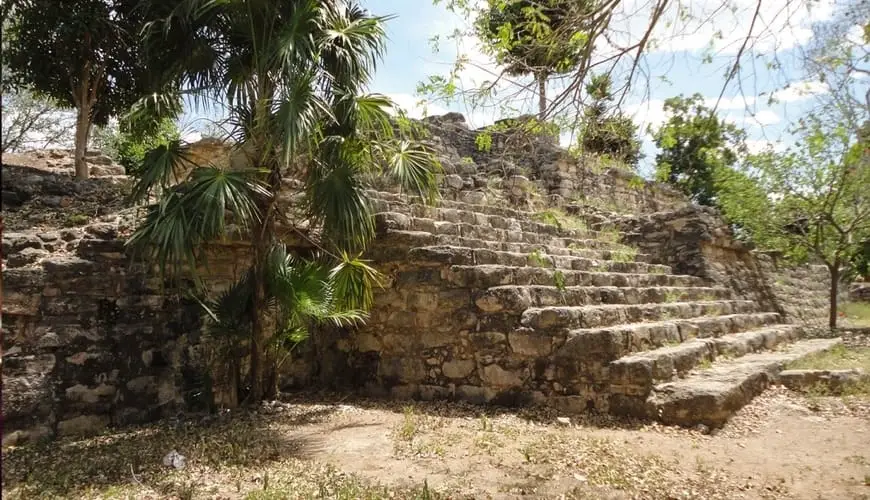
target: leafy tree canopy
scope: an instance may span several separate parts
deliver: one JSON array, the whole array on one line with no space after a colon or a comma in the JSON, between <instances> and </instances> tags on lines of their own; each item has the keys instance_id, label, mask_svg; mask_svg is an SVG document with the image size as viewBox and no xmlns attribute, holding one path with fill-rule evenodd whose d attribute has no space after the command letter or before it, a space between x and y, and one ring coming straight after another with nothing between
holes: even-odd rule
<instances>
[{"instance_id":1,"label":"leafy tree canopy","mask_svg":"<svg viewBox=\"0 0 870 500\"><path fill-rule=\"evenodd\" d=\"M741 153L745 152L745 132L734 125L723 120L704 104L704 98L699 93L690 97L678 96L667 99L664 104L664 109L671 117L653 135L654 141L660 151L656 157L656 176L658 180L670 183L684 192L695 202L706 205L715 205L717 198L714 176L717 169L734 166Z\"/></svg>"},{"instance_id":2,"label":"leafy tree canopy","mask_svg":"<svg viewBox=\"0 0 870 500\"><path fill-rule=\"evenodd\" d=\"M760 247L780 251L793 261L802 262L812 259L824 263L832 274L830 327L836 327L836 292L840 274L851 259L862 250L870 234L870 194L866 191L870 183L870 143L865 135L857 134L843 122L833 127L813 115L802 121L799 139L793 148L783 153L771 151L749 156L743 170L722 169L717 174L718 202L727 218L745 230L749 238Z\"/></svg>"},{"instance_id":3,"label":"leafy tree canopy","mask_svg":"<svg viewBox=\"0 0 870 500\"><path fill-rule=\"evenodd\" d=\"M161 64L148 64L143 55L140 33L144 20L135 0L15 0L9 7L9 26L5 33L4 61L11 70L11 80L15 85L28 87L38 94L52 99L62 106L77 108L75 144L76 178L88 178L85 154L93 125L105 125L110 117L122 114L143 95L154 89L162 73Z\"/></svg>"},{"instance_id":4,"label":"leafy tree canopy","mask_svg":"<svg viewBox=\"0 0 870 500\"><path fill-rule=\"evenodd\" d=\"M641 144L637 136L637 127L630 118L619 111L611 108L613 99L611 88L611 79L607 74L593 76L586 87L586 91L593 101L586 109L584 115L584 121L580 136L582 147L584 151L600 155L604 155L633 166L637 164L641 156Z\"/></svg>"},{"instance_id":5,"label":"leafy tree canopy","mask_svg":"<svg viewBox=\"0 0 870 500\"><path fill-rule=\"evenodd\" d=\"M11 69L14 83L30 85L34 90L70 107L78 107L82 95L79 91L85 84L88 91L97 97L91 109L91 121L97 125L105 125L110 117L123 113L147 90L147 70L141 57L138 31L141 27L141 20L135 13L136 0L19 0L14 3L8 35L9 44L4 53L5 62Z\"/></svg>"}]
</instances>

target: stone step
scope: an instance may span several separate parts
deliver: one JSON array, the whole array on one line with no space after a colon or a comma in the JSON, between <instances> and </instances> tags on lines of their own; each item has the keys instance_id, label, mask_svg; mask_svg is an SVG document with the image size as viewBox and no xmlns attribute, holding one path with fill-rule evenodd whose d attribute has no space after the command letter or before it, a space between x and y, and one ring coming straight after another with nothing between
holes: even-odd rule
<instances>
[{"instance_id":1,"label":"stone step","mask_svg":"<svg viewBox=\"0 0 870 500\"><path fill-rule=\"evenodd\" d=\"M435 205L441 208L456 209L485 214L520 219L525 219L530 220L535 215L531 212L524 211L502 207L488 205L472 204L456 201L441 199ZM369 197L375 209L384 206L408 207L414 205L422 205L417 201L404 195L380 191L367 190L366 193Z\"/></svg>"},{"instance_id":2,"label":"stone step","mask_svg":"<svg viewBox=\"0 0 870 500\"><path fill-rule=\"evenodd\" d=\"M757 312L757 305L754 301L738 300L719 300L720 301L684 302L628 305L624 304L614 304L590 306L553 306L527 309L522 315L521 322L522 326L539 330L555 331L582 328L596 328L647 321L654 322L671 319L685 319L706 316L716 316Z\"/></svg>"},{"instance_id":3,"label":"stone step","mask_svg":"<svg viewBox=\"0 0 870 500\"><path fill-rule=\"evenodd\" d=\"M769 312L756 312L654 322L626 324L607 328L578 329L569 331L567 340L556 356L565 363L575 363L579 360L592 359L597 363L606 365L615 360L630 354L688 341L695 338L715 338L730 334L778 324L781 320L780 314Z\"/></svg>"},{"instance_id":4,"label":"stone step","mask_svg":"<svg viewBox=\"0 0 870 500\"><path fill-rule=\"evenodd\" d=\"M412 248L419 247L449 245L470 248L477 248L526 254L537 252L543 255L556 256L571 256L605 260L620 260L630 256L625 247L614 245L615 249L601 248L581 248L576 245L570 247L554 246L547 244L519 242L495 241L451 235L437 234L420 231L389 230L379 234L378 240L370 251L372 255L385 255L395 252L394 258L404 260L406 251ZM634 262L651 262L652 255L638 253L634 255Z\"/></svg>"},{"instance_id":5,"label":"stone step","mask_svg":"<svg viewBox=\"0 0 870 500\"><path fill-rule=\"evenodd\" d=\"M719 360L708 369L699 370L680 380L656 385L645 403L645 414L667 424L690 426L701 424L714 428L721 427L731 416L774 382L787 363L817 353L826 351L842 343L841 338L831 339L813 339L798 341L775 351L749 354L735 359Z\"/></svg>"},{"instance_id":6,"label":"stone step","mask_svg":"<svg viewBox=\"0 0 870 500\"><path fill-rule=\"evenodd\" d=\"M454 265L448 269L444 278L453 285L459 287L484 289L504 285L531 285L560 286L637 287L668 286L675 287L705 286L706 282L702 278L685 275L651 274L638 274L561 270L557 270L527 266L523 267L511 266L485 265L466 266Z\"/></svg>"},{"instance_id":7,"label":"stone step","mask_svg":"<svg viewBox=\"0 0 870 500\"><path fill-rule=\"evenodd\" d=\"M493 241L500 241L539 244L566 248L572 245L581 248L600 248L630 252L633 258L633 249L615 242L592 238L583 239L528 231L518 231L474 224L449 222L415 217L395 212L380 212L375 215L376 227L379 235L389 231L412 231L479 239Z\"/></svg>"},{"instance_id":8,"label":"stone step","mask_svg":"<svg viewBox=\"0 0 870 500\"><path fill-rule=\"evenodd\" d=\"M489 313L507 312L520 314L528 308L568 305L621 304L640 304L726 299L731 298L731 290L723 287L669 287L665 286L647 287L620 287L572 286L561 289L554 286L534 285L524 286L508 285L495 287L478 292L475 297L475 303L481 311Z\"/></svg>"},{"instance_id":9,"label":"stone step","mask_svg":"<svg viewBox=\"0 0 870 500\"><path fill-rule=\"evenodd\" d=\"M669 266L657 265L631 261L620 261L591 259L583 257L567 256L551 256L539 253L527 254L448 245L440 245L414 248L410 249L407 258L411 263L420 264L489 265L524 266L605 272L634 273L651 273L668 274L672 271Z\"/></svg>"},{"instance_id":10,"label":"stone step","mask_svg":"<svg viewBox=\"0 0 870 500\"><path fill-rule=\"evenodd\" d=\"M625 356L611 363L609 369L611 399L610 408L618 410L628 405L634 406L635 402L643 403L655 384L672 380L705 363L711 363L721 357L738 357L765 349L772 349L780 345L794 341L800 336L802 329L796 325L778 325L771 327L757 329L711 338L697 338L678 344Z\"/></svg>"},{"instance_id":11,"label":"stone step","mask_svg":"<svg viewBox=\"0 0 870 500\"><path fill-rule=\"evenodd\" d=\"M447 222L472 224L516 231L525 231L576 238L602 238L602 233L585 228L567 228L540 221L535 219L535 214L525 214L521 217L506 216L486 213L459 208L451 208L440 206L428 206L416 204L408 205L404 204L384 202L375 206L376 212L396 212L415 217ZM608 232L607 237L612 235Z\"/></svg>"}]
</instances>

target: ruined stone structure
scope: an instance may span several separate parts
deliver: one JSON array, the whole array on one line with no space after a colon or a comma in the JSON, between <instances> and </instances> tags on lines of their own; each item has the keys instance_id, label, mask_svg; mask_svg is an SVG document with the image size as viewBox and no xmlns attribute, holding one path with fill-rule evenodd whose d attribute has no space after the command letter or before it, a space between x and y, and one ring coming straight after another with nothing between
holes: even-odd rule
<instances>
[{"instance_id":1,"label":"ruined stone structure","mask_svg":"<svg viewBox=\"0 0 870 500\"><path fill-rule=\"evenodd\" d=\"M331 384L397 398L452 398L480 403L553 405L568 411L605 411L659 419L668 423L718 425L772 382L786 361L833 346L838 340L808 339L805 324L825 314L828 280L822 268L786 269L736 243L714 212L692 206L675 191L614 169L598 169L591 158L576 158L547 141L533 141L514 148L506 135L494 134L492 151L480 152L460 115L451 114L424 121L443 166L442 201L435 207L423 206L383 185L371 191L379 235L368 255L386 277L367 326L354 331L332 332L319 340L317 358L293 366L287 381L296 385ZM155 275L132 263L123 245L137 214L120 203L127 179L110 164L87 183L71 183L60 154L43 154L36 169L13 157L4 157L3 390L5 431L11 442L47 435L69 435L166 416L196 405L209 356L200 339L201 321L198 305L166 292ZM222 247L209 264L210 280L231 282L243 265L231 247ZM540 214L556 206L575 215L572 228L554 225ZM221 154L219 145L208 143L199 153L207 159Z\"/></svg>"}]
</instances>

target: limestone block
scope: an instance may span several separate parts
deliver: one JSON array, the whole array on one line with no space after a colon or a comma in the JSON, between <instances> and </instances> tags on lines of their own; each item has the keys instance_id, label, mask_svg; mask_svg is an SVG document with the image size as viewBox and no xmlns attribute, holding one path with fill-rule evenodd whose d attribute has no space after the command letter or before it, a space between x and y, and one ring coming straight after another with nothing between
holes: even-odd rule
<instances>
[{"instance_id":1,"label":"limestone block","mask_svg":"<svg viewBox=\"0 0 870 500\"><path fill-rule=\"evenodd\" d=\"M509 333L508 340L510 346L514 353L526 356L539 357L544 357L549 355L552 350L552 338L548 335L543 335L533 330L520 330Z\"/></svg>"},{"instance_id":2,"label":"limestone block","mask_svg":"<svg viewBox=\"0 0 870 500\"><path fill-rule=\"evenodd\" d=\"M446 185L452 189L458 190L463 188L464 183L464 179L460 175L454 174L446 175L444 179Z\"/></svg>"},{"instance_id":3,"label":"limestone block","mask_svg":"<svg viewBox=\"0 0 870 500\"><path fill-rule=\"evenodd\" d=\"M497 364L492 364L484 367L481 371L481 379L487 386L503 388L514 387L518 387L522 385L522 378L517 374L503 368Z\"/></svg>"},{"instance_id":4,"label":"limestone block","mask_svg":"<svg viewBox=\"0 0 870 500\"><path fill-rule=\"evenodd\" d=\"M442 366L442 372L445 377L456 379L462 379L467 377L475 370L475 362L472 360L453 360L445 362Z\"/></svg>"}]
</instances>

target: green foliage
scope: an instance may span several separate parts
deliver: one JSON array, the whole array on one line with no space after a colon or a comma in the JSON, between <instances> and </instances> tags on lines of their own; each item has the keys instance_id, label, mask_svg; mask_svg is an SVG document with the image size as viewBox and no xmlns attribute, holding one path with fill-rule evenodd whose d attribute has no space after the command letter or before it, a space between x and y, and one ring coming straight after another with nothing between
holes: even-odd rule
<instances>
[{"instance_id":1,"label":"green foliage","mask_svg":"<svg viewBox=\"0 0 870 500\"><path fill-rule=\"evenodd\" d=\"M373 216L365 188L377 179L386 177L430 203L436 196L435 174L440 166L428 150L414 140L413 127L394 126L389 115L394 104L385 96L364 91L385 48L384 18L372 16L356 4L342 1L308 2L232 2L149 0L142 4L144 15L153 20L143 34L148 47L172 53L176 79L190 84L199 100L217 99L228 103L230 136L248 162L247 168L224 169L198 165L180 141L168 141L145 154L144 167L133 190L134 199L143 200L150 192L159 194L159 200L148 207L146 217L129 242L138 251L156 261L164 273L198 276L198 267L206 263L207 244L226 238L249 240L248 257L254 264L239 285L239 295L228 315L214 317L251 340L251 400L258 400L270 393L266 372L280 358L267 349L290 348L307 337L311 326L325 322L342 328L362 321L373 300L372 289L378 282L378 273L357 256L374 236ZM276 222L292 228L318 228L317 257L304 259L283 246ZM171 89L164 95L148 96L131 113L133 123L153 122L153 113L180 96ZM288 202L281 197L284 176L301 181L301 196ZM213 295L205 284L199 283L201 296Z\"/></svg>"},{"instance_id":2,"label":"green foliage","mask_svg":"<svg viewBox=\"0 0 870 500\"><path fill-rule=\"evenodd\" d=\"M110 117L126 111L132 103L148 90L148 71L141 53L138 31L142 26L142 20L135 11L136 2L89 0L31 0L24 2L16 2L7 33L8 46L4 50L4 62L11 70L14 83L29 85L39 94L47 96L68 107L80 107L82 98L81 89L90 89L98 94L92 97L86 95L85 99L94 99L91 118L95 124L104 125Z\"/></svg>"},{"instance_id":3,"label":"green foliage","mask_svg":"<svg viewBox=\"0 0 870 500\"><path fill-rule=\"evenodd\" d=\"M611 80L608 74L594 75L586 87L586 92L593 100L584 113L584 119L580 135L580 141L583 151L598 155L604 155L634 167L641 157L641 144L637 137L637 127L629 117L618 111L614 112L608 109L613 99L611 88Z\"/></svg>"},{"instance_id":4,"label":"green foliage","mask_svg":"<svg viewBox=\"0 0 870 500\"><path fill-rule=\"evenodd\" d=\"M721 171L717 178L721 205L726 218L738 225L748 239L763 248L778 250L794 261L805 261L811 258L823 262L836 277L863 248L864 243L870 236L870 199L867 195L867 188L870 184L870 161L867 138L861 131L850 130L846 123L823 122L821 117L811 116L801 121L800 137L795 146L784 153L769 151L748 157L746 168L741 171ZM836 326L836 309L832 304L830 326Z\"/></svg>"},{"instance_id":5,"label":"green foliage","mask_svg":"<svg viewBox=\"0 0 870 500\"><path fill-rule=\"evenodd\" d=\"M552 263L543 253L540 249L536 249L528 255L528 259L530 263L534 266L541 267L549 267Z\"/></svg>"},{"instance_id":6,"label":"green foliage","mask_svg":"<svg viewBox=\"0 0 870 500\"><path fill-rule=\"evenodd\" d=\"M67 216L63 223L64 227L74 227L87 225L90 221L90 217L85 214L75 213Z\"/></svg>"},{"instance_id":7,"label":"green foliage","mask_svg":"<svg viewBox=\"0 0 870 500\"><path fill-rule=\"evenodd\" d=\"M487 0L487 4L481 11L475 22L475 31L484 43L484 48L500 64L506 66L508 74L521 75L533 74L538 81L541 94L541 114L545 111L544 90L548 75L565 73L574 69L581 61L589 39L587 35L589 14L594 8L593 2L557 0L534 1L526 0Z\"/></svg>"},{"instance_id":8,"label":"green foliage","mask_svg":"<svg viewBox=\"0 0 870 500\"><path fill-rule=\"evenodd\" d=\"M637 256L638 250L633 247L622 247L614 249L610 253L610 260L616 262L633 262Z\"/></svg>"},{"instance_id":9,"label":"green foliage","mask_svg":"<svg viewBox=\"0 0 870 500\"><path fill-rule=\"evenodd\" d=\"M173 119L166 118L161 120L155 129L135 130L127 124L122 124L116 129L106 129L104 134L100 138L102 151L123 166L128 174L137 177L142 173L146 154L150 151L162 146L167 146L180 139L180 133Z\"/></svg>"},{"instance_id":10,"label":"green foliage","mask_svg":"<svg viewBox=\"0 0 870 500\"><path fill-rule=\"evenodd\" d=\"M145 51L139 35L147 20L133 0L29 0L15 2L10 12L9 25L4 34L4 63L11 71L11 82L19 87L27 87L40 96L49 98L60 106L77 109L75 141L76 149L76 178L88 178L89 172L84 157L93 125L105 125L111 117L123 114L145 94L178 82L165 79L163 69L170 67L158 57L159 51ZM163 108L164 116L177 116L181 111L181 100L176 98Z\"/></svg>"},{"instance_id":11,"label":"green foliage","mask_svg":"<svg viewBox=\"0 0 870 500\"><path fill-rule=\"evenodd\" d=\"M564 273L560 270L556 269L553 274L554 285L560 292L564 292L566 289L566 279Z\"/></svg>"},{"instance_id":12,"label":"green foliage","mask_svg":"<svg viewBox=\"0 0 870 500\"><path fill-rule=\"evenodd\" d=\"M490 152L492 145L492 136L491 132L487 131L483 131L478 133L475 137L475 144L478 150L482 152Z\"/></svg>"},{"instance_id":13,"label":"green foliage","mask_svg":"<svg viewBox=\"0 0 870 500\"><path fill-rule=\"evenodd\" d=\"M665 100L664 110L670 114L670 118L654 134L654 140L660 151L656 158L656 176L658 180L669 183L680 189L698 203L706 205L716 205L717 199L715 172L719 169L733 166L737 161L741 153L745 152L745 132L715 115L710 109L705 106L703 96L696 94L687 98L682 95Z\"/></svg>"}]
</instances>

